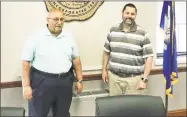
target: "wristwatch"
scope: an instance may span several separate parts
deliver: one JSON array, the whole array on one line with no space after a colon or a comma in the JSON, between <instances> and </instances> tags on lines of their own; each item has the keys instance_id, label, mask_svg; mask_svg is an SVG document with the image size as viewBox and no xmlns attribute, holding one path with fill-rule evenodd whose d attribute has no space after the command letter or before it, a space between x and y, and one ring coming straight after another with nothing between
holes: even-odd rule
<instances>
[{"instance_id":1,"label":"wristwatch","mask_svg":"<svg viewBox=\"0 0 187 117\"><path fill-rule=\"evenodd\" d=\"M143 77L140 79L145 83L149 82L148 81L148 79Z\"/></svg>"},{"instance_id":2,"label":"wristwatch","mask_svg":"<svg viewBox=\"0 0 187 117\"><path fill-rule=\"evenodd\" d=\"M77 82L82 83L83 80L77 80Z\"/></svg>"}]
</instances>

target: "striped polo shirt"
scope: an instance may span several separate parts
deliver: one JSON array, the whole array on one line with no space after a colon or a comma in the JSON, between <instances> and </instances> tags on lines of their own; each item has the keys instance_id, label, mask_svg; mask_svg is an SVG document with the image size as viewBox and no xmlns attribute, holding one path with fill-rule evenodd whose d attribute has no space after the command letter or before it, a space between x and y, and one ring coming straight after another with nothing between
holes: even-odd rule
<instances>
[{"instance_id":1,"label":"striped polo shirt","mask_svg":"<svg viewBox=\"0 0 187 117\"><path fill-rule=\"evenodd\" d=\"M123 22L117 25L118 26L111 27L110 32L107 37L107 39L104 46L104 51L110 53L109 62L108 67L109 65L109 70L115 73L120 74L142 74L144 71L144 67L145 61L149 56L153 56L153 52L152 47L150 40L146 31L145 31L139 26L135 23L133 25L129 31L128 32L124 32L123 29Z\"/></svg>"}]
</instances>

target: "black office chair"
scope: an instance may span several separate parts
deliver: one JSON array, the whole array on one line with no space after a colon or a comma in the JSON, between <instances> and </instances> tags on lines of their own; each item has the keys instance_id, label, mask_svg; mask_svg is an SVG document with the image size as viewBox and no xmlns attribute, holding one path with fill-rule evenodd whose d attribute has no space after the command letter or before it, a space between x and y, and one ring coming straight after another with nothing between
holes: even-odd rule
<instances>
[{"instance_id":1,"label":"black office chair","mask_svg":"<svg viewBox=\"0 0 187 117\"><path fill-rule=\"evenodd\" d=\"M161 97L155 96L136 95L120 95L122 96L118 96L100 97L96 98L96 116L134 116L142 116L146 117L155 116L159 116L166 117L166 113L163 102Z\"/></svg>"},{"instance_id":2,"label":"black office chair","mask_svg":"<svg viewBox=\"0 0 187 117\"><path fill-rule=\"evenodd\" d=\"M1 107L1 111L0 114L1 112L1 117L9 116L9 117L13 116L11 117L25 117L25 109L21 107Z\"/></svg>"}]
</instances>

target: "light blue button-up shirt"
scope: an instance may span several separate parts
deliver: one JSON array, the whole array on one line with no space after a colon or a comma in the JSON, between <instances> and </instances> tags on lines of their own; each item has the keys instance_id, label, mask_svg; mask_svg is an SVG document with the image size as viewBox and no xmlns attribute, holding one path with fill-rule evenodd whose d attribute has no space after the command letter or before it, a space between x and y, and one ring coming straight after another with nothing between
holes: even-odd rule
<instances>
[{"instance_id":1,"label":"light blue button-up shirt","mask_svg":"<svg viewBox=\"0 0 187 117\"><path fill-rule=\"evenodd\" d=\"M28 38L25 43L23 50L22 56L22 60L29 61L30 61L32 66L39 70L50 73L61 73L68 72L70 68L72 65L72 60L77 57L79 56L78 49L75 41L71 33L62 30L61 34L56 37L52 34L49 31L47 27L45 27L45 28L36 33Z\"/></svg>"}]
</instances>

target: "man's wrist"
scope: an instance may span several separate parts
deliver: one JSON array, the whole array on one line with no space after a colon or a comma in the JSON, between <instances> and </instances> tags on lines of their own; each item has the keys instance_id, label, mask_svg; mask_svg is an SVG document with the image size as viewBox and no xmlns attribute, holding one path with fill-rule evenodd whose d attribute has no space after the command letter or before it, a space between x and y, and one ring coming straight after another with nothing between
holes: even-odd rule
<instances>
[{"instance_id":1,"label":"man's wrist","mask_svg":"<svg viewBox=\"0 0 187 117\"><path fill-rule=\"evenodd\" d=\"M148 79L148 75L142 74L142 76L144 79Z\"/></svg>"},{"instance_id":2,"label":"man's wrist","mask_svg":"<svg viewBox=\"0 0 187 117\"><path fill-rule=\"evenodd\" d=\"M21 86L24 88L30 87L30 85L23 85L25 86Z\"/></svg>"},{"instance_id":3,"label":"man's wrist","mask_svg":"<svg viewBox=\"0 0 187 117\"><path fill-rule=\"evenodd\" d=\"M147 77L142 77L141 80L145 83L149 82L148 81Z\"/></svg>"},{"instance_id":4,"label":"man's wrist","mask_svg":"<svg viewBox=\"0 0 187 117\"><path fill-rule=\"evenodd\" d=\"M103 72L107 72L107 68L103 68L102 71Z\"/></svg>"},{"instance_id":5,"label":"man's wrist","mask_svg":"<svg viewBox=\"0 0 187 117\"><path fill-rule=\"evenodd\" d=\"M22 87L26 87L30 86L30 83L22 83Z\"/></svg>"},{"instance_id":6,"label":"man's wrist","mask_svg":"<svg viewBox=\"0 0 187 117\"><path fill-rule=\"evenodd\" d=\"M76 82L81 83L83 82L83 79L80 79L76 80Z\"/></svg>"}]
</instances>

